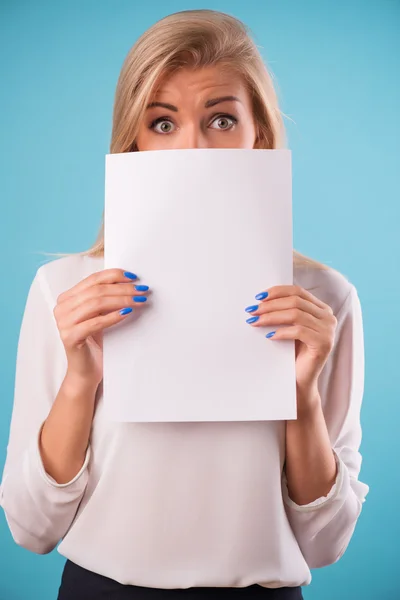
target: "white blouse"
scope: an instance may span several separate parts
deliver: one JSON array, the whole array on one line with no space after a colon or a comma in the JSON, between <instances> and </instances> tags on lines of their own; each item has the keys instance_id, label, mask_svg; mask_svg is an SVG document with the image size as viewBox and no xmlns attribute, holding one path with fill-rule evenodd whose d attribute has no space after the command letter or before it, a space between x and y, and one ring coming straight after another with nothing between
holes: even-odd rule
<instances>
[{"instance_id":1,"label":"white blouse","mask_svg":"<svg viewBox=\"0 0 400 600\"><path fill-rule=\"evenodd\" d=\"M38 268L29 291L18 343L14 402L6 460L0 490L0 499L14 542L36 553L46 554L56 548L60 554L85 568L127 584L163 588L185 588L193 586L243 587L256 583L269 588L310 584L310 569L337 562L348 545L369 488L358 480L361 463L359 448L361 440L360 413L364 382L364 358L362 313L356 289L339 271L295 266L294 281L331 306L338 320L334 347L319 378L319 389L331 442L339 468L336 482L328 495L301 507L289 498L283 468L285 451L285 422L113 423L104 418L101 384L85 461L80 471L69 483L59 484L45 472L38 448L38 436L66 372L66 357L53 314L58 295L88 275L104 268L103 259L74 255L57 259Z\"/></svg>"}]
</instances>

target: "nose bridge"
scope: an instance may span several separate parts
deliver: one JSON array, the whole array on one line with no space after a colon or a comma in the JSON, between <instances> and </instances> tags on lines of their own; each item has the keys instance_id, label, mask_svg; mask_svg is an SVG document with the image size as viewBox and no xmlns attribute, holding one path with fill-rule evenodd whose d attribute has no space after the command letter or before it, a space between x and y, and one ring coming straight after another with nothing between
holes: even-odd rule
<instances>
[{"instance_id":1,"label":"nose bridge","mask_svg":"<svg viewBox=\"0 0 400 600\"><path fill-rule=\"evenodd\" d=\"M186 123L183 129L181 141L181 146L188 149L193 148L193 149L198 148L206 147L206 140L200 124L195 122L195 120Z\"/></svg>"}]
</instances>

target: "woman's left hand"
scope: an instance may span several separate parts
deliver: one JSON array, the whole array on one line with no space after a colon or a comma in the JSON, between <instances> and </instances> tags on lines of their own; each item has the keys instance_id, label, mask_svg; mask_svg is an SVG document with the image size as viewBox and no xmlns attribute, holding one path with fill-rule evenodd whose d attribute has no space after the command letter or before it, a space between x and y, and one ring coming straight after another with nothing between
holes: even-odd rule
<instances>
[{"instance_id":1,"label":"woman's left hand","mask_svg":"<svg viewBox=\"0 0 400 600\"><path fill-rule=\"evenodd\" d=\"M273 286L257 295L256 299L261 301L256 310L245 309L253 316L259 316L257 320L250 323L256 327L284 325L285 326L267 335L271 340L295 339L296 375L297 393L301 395L303 402L307 402L308 396L312 400L315 396L318 378L333 347L337 320L330 306L324 303L302 287L293 285Z\"/></svg>"}]
</instances>

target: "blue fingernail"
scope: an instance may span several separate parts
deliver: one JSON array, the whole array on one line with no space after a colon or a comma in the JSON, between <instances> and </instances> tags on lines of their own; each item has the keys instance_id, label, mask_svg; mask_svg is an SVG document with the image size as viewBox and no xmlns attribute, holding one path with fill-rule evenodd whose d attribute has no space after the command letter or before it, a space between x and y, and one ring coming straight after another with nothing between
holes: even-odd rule
<instances>
[{"instance_id":1,"label":"blue fingernail","mask_svg":"<svg viewBox=\"0 0 400 600\"><path fill-rule=\"evenodd\" d=\"M126 271L125 273L124 271L124 276L128 278L133 280L137 279L137 275L131 272Z\"/></svg>"},{"instance_id":2,"label":"blue fingernail","mask_svg":"<svg viewBox=\"0 0 400 600\"><path fill-rule=\"evenodd\" d=\"M256 322L259 318L259 316L254 316L246 320L247 323L252 323Z\"/></svg>"},{"instance_id":3,"label":"blue fingernail","mask_svg":"<svg viewBox=\"0 0 400 600\"><path fill-rule=\"evenodd\" d=\"M127 308L121 309L120 312L121 315L124 315L129 313L132 312L132 308L128 307Z\"/></svg>"},{"instance_id":4,"label":"blue fingernail","mask_svg":"<svg viewBox=\"0 0 400 600\"><path fill-rule=\"evenodd\" d=\"M252 312L256 310L257 310L258 306L259 305L253 305L248 307L244 310L247 312Z\"/></svg>"},{"instance_id":5,"label":"blue fingernail","mask_svg":"<svg viewBox=\"0 0 400 600\"><path fill-rule=\"evenodd\" d=\"M149 286L145 285L136 285L134 286L137 291L147 291L149 288Z\"/></svg>"},{"instance_id":6,"label":"blue fingernail","mask_svg":"<svg viewBox=\"0 0 400 600\"><path fill-rule=\"evenodd\" d=\"M134 296L133 299L135 302L145 302L147 301L147 297L143 296Z\"/></svg>"},{"instance_id":7,"label":"blue fingernail","mask_svg":"<svg viewBox=\"0 0 400 600\"><path fill-rule=\"evenodd\" d=\"M268 292L263 292L258 294L254 297L258 300L262 300L268 297Z\"/></svg>"},{"instance_id":8,"label":"blue fingernail","mask_svg":"<svg viewBox=\"0 0 400 600\"><path fill-rule=\"evenodd\" d=\"M272 331L274 332L271 332L265 335L267 336L264 337L268 338L271 338L276 332L277 331Z\"/></svg>"}]
</instances>

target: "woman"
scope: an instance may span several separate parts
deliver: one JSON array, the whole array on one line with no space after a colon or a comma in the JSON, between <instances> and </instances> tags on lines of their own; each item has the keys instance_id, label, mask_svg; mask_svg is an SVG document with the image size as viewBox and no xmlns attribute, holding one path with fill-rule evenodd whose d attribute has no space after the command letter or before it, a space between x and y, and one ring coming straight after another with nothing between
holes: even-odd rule
<instances>
[{"instance_id":1,"label":"woman","mask_svg":"<svg viewBox=\"0 0 400 600\"><path fill-rule=\"evenodd\" d=\"M102 331L128 318L132 310L146 310L148 286L137 283L144 275L103 268L103 228L96 243L88 252L57 259L39 268L30 289L20 333L13 414L0 498L14 540L35 553L49 553L62 538L58 551L67 559L58 596L59 600L139 598L215 593L248 597L302 599L301 587L310 584L310 569L330 564L342 557L351 537L369 487L359 481L360 410L363 392L363 338L361 308L355 287L339 272L294 253L294 286L277 286L261 291L243 313L252 327L277 326L268 344L295 338L298 419L293 421L204 423L109 423L104 419L102 393ZM132 48L123 65L116 91L111 153L176 148L282 148L283 126L272 81L253 42L240 22L225 14L206 10L172 14L151 27Z\"/></svg>"}]
</instances>

